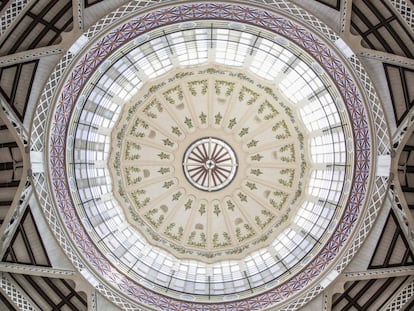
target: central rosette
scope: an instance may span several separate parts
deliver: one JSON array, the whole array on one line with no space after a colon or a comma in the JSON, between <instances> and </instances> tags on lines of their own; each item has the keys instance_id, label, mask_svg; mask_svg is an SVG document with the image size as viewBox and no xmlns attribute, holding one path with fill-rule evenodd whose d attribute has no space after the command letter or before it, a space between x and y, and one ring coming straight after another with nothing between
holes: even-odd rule
<instances>
[{"instance_id":1,"label":"central rosette","mask_svg":"<svg viewBox=\"0 0 414 311\"><path fill-rule=\"evenodd\" d=\"M198 140L192 144L190 146L185 153L183 161L183 170L188 181L196 188L207 191L217 191L222 189L231 183L235 176L237 171L237 158L235 153L229 145L220 139L209 137Z\"/></svg>"},{"instance_id":2,"label":"central rosette","mask_svg":"<svg viewBox=\"0 0 414 311\"><path fill-rule=\"evenodd\" d=\"M113 180L114 192L125 212L126 217L152 244L167 248L178 257L209 261L240 258L250 252L267 246L285 227L290 225L302 200L304 186L302 182L308 174L306 132L295 109L271 83L255 76L249 76L232 68L223 67L207 68L200 67L171 72L151 84L143 87L137 97L125 106L112 133L112 147L109 165Z\"/></svg>"}]
</instances>

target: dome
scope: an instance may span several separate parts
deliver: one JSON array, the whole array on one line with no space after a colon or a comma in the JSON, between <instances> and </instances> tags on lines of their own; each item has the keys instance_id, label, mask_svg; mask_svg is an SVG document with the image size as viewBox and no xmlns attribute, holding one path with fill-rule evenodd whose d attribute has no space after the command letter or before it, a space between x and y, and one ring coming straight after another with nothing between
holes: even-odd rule
<instances>
[{"instance_id":1,"label":"dome","mask_svg":"<svg viewBox=\"0 0 414 311\"><path fill-rule=\"evenodd\" d=\"M364 239L374 218L372 196L381 202L383 197L370 182L377 174L372 148L379 134L380 120L372 114L381 115L381 106L370 107L377 97L367 95L370 85L367 81L361 82L361 67L355 55L335 33L319 20L289 2L266 6L251 1L239 4L223 2L166 3L159 5L130 3L101 20L81 36L54 69L63 79L46 87L42 105L50 103L50 117L45 120L48 171L47 182L57 218L50 223L58 235L65 234L66 254L88 281L120 306L187 310L228 310L237 306L244 310L266 309L290 305L299 306L316 295L342 272Z\"/></svg>"}]
</instances>

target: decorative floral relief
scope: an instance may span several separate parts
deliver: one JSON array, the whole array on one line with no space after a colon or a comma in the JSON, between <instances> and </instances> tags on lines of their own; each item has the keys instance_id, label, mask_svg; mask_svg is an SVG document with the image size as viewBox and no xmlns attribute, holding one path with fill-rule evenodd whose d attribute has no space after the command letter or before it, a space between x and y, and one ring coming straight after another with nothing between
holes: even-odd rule
<instances>
[{"instance_id":1,"label":"decorative floral relief","mask_svg":"<svg viewBox=\"0 0 414 311\"><path fill-rule=\"evenodd\" d=\"M234 119L229 120L228 127L229 129L233 129L233 128L237 123L236 118L232 118Z\"/></svg>"},{"instance_id":2,"label":"decorative floral relief","mask_svg":"<svg viewBox=\"0 0 414 311\"><path fill-rule=\"evenodd\" d=\"M255 221L258 226L262 229L264 229L274 218L276 216L269 211L265 210L261 210L261 214L266 217L265 218L264 222L259 216L255 216Z\"/></svg>"},{"instance_id":3,"label":"decorative floral relief","mask_svg":"<svg viewBox=\"0 0 414 311\"><path fill-rule=\"evenodd\" d=\"M126 145L125 154L125 159L128 160L136 160L140 159L141 156L140 155L138 152L143 148L138 144L137 143L128 141Z\"/></svg>"},{"instance_id":4,"label":"decorative floral relief","mask_svg":"<svg viewBox=\"0 0 414 311\"><path fill-rule=\"evenodd\" d=\"M250 150L250 148L256 147L259 142L260 141L252 139L248 144L247 142L247 146Z\"/></svg>"},{"instance_id":5,"label":"decorative floral relief","mask_svg":"<svg viewBox=\"0 0 414 311\"><path fill-rule=\"evenodd\" d=\"M156 155L162 160L168 160L170 159L170 155L164 152L162 152Z\"/></svg>"},{"instance_id":6,"label":"decorative floral relief","mask_svg":"<svg viewBox=\"0 0 414 311\"><path fill-rule=\"evenodd\" d=\"M174 181L172 180L168 180L170 181L165 181L162 187L168 189L174 185Z\"/></svg>"},{"instance_id":7,"label":"decorative floral relief","mask_svg":"<svg viewBox=\"0 0 414 311\"><path fill-rule=\"evenodd\" d=\"M254 175L258 177L263 174L262 170L258 169L251 169L250 172L250 174Z\"/></svg>"},{"instance_id":8,"label":"decorative floral relief","mask_svg":"<svg viewBox=\"0 0 414 311\"><path fill-rule=\"evenodd\" d=\"M189 129L193 128L194 126L192 122L192 119L188 117L186 117L184 122L187 126Z\"/></svg>"},{"instance_id":9,"label":"decorative floral relief","mask_svg":"<svg viewBox=\"0 0 414 311\"><path fill-rule=\"evenodd\" d=\"M228 200L226 201L227 207L229 210L234 211L235 206L232 201Z\"/></svg>"},{"instance_id":10,"label":"decorative floral relief","mask_svg":"<svg viewBox=\"0 0 414 311\"><path fill-rule=\"evenodd\" d=\"M191 94L191 95L196 96L199 94L204 95L206 95L208 87L208 81L206 80L198 80L194 81L188 82L188 88Z\"/></svg>"},{"instance_id":11,"label":"decorative floral relief","mask_svg":"<svg viewBox=\"0 0 414 311\"><path fill-rule=\"evenodd\" d=\"M247 195L243 194L245 193L239 192L237 195L239 198L241 202L245 202L249 201L247 199Z\"/></svg>"},{"instance_id":12,"label":"decorative floral relief","mask_svg":"<svg viewBox=\"0 0 414 311\"><path fill-rule=\"evenodd\" d=\"M294 146L293 144L289 144L280 148L279 150L284 153L280 158L282 161L292 163L290 162L295 162L295 151ZM287 155L286 153L287 150Z\"/></svg>"},{"instance_id":13,"label":"decorative floral relief","mask_svg":"<svg viewBox=\"0 0 414 311\"><path fill-rule=\"evenodd\" d=\"M182 135L182 131L178 128L180 127L174 126L171 128L171 132L179 137Z\"/></svg>"},{"instance_id":14,"label":"decorative floral relief","mask_svg":"<svg viewBox=\"0 0 414 311\"><path fill-rule=\"evenodd\" d=\"M216 204L215 203L213 212L216 216L220 216L219 215L221 212L221 210L218 204Z\"/></svg>"},{"instance_id":15,"label":"decorative floral relief","mask_svg":"<svg viewBox=\"0 0 414 311\"><path fill-rule=\"evenodd\" d=\"M138 175L141 171L138 167L126 167L125 170L126 174L127 184L130 185L138 183L142 181L142 176Z\"/></svg>"},{"instance_id":16,"label":"decorative floral relief","mask_svg":"<svg viewBox=\"0 0 414 311\"><path fill-rule=\"evenodd\" d=\"M175 105L177 100L182 101L184 97L183 95L183 91L180 85L178 85L170 89L163 93L164 96L168 103L172 104L170 105Z\"/></svg>"},{"instance_id":17,"label":"decorative floral relief","mask_svg":"<svg viewBox=\"0 0 414 311\"><path fill-rule=\"evenodd\" d=\"M180 197L181 197L183 193L181 191L177 191L179 192L173 194L172 199L172 201L178 201Z\"/></svg>"},{"instance_id":18,"label":"decorative floral relief","mask_svg":"<svg viewBox=\"0 0 414 311\"><path fill-rule=\"evenodd\" d=\"M247 105L252 105L258 99L260 95L256 92L244 86L243 86L239 93L239 101L242 102L246 99L246 97L248 98L246 102Z\"/></svg>"},{"instance_id":19,"label":"decorative floral relief","mask_svg":"<svg viewBox=\"0 0 414 311\"><path fill-rule=\"evenodd\" d=\"M150 224L156 228L157 228L161 225L164 220L165 216L162 214L157 217L155 217L158 213L159 212L158 208L152 208L154 209L150 209L144 216L149 222Z\"/></svg>"},{"instance_id":20,"label":"decorative floral relief","mask_svg":"<svg viewBox=\"0 0 414 311\"><path fill-rule=\"evenodd\" d=\"M167 235L173 239L177 241L181 241L183 236L184 230L185 229L181 226L179 226L177 232L175 232L174 234L173 229L176 225L175 223L170 223L166 228L164 232Z\"/></svg>"},{"instance_id":21,"label":"decorative floral relief","mask_svg":"<svg viewBox=\"0 0 414 311\"><path fill-rule=\"evenodd\" d=\"M269 120L275 118L279 113L275 107L267 100L265 100L260 106L258 110L258 113L259 115L264 114L263 120Z\"/></svg>"},{"instance_id":22,"label":"decorative floral relief","mask_svg":"<svg viewBox=\"0 0 414 311\"><path fill-rule=\"evenodd\" d=\"M142 199L139 197L143 195L146 193L145 190L137 190L133 192L132 191L131 195L135 204L136 208L139 209L143 208L143 207L147 206L150 201L150 200L149 196Z\"/></svg>"},{"instance_id":23,"label":"decorative floral relief","mask_svg":"<svg viewBox=\"0 0 414 311\"><path fill-rule=\"evenodd\" d=\"M144 109L143 111L148 117L152 119L156 119L157 118L159 113L162 113L164 109L162 106L162 105L158 99L153 99Z\"/></svg>"},{"instance_id":24,"label":"decorative floral relief","mask_svg":"<svg viewBox=\"0 0 414 311\"><path fill-rule=\"evenodd\" d=\"M256 154L250 157L252 161L255 161L260 162L261 160L262 158L263 160L263 156L258 153L259 154Z\"/></svg>"},{"instance_id":25,"label":"decorative floral relief","mask_svg":"<svg viewBox=\"0 0 414 311\"><path fill-rule=\"evenodd\" d=\"M276 133L275 137L277 138L275 139L285 139L291 136L287 125L285 121L283 120L282 120L278 122L272 127L272 131Z\"/></svg>"},{"instance_id":26,"label":"decorative floral relief","mask_svg":"<svg viewBox=\"0 0 414 311\"><path fill-rule=\"evenodd\" d=\"M167 138L162 140L164 145L165 146L172 147L174 146L174 142Z\"/></svg>"},{"instance_id":27,"label":"decorative floral relief","mask_svg":"<svg viewBox=\"0 0 414 311\"><path fill-rule=\"evenodd\" d=\"M192 246L203 248L205 248L207 244L206 236L204 232L200 232L198 235L198 240L196 231L192 231L189 236L187 244L191 245Z\"/></svg>"},{"instance_id":28,"label":"decorative floral relief","mask_svg":"<svg viewBox=\"0 0 414 311\"><path fill-rule=\"evenodd\" d=\"M215 87L216 95L221 95L224 93L225 96L230 96L234 90L235 83L233 82L226 81L220 80L216 80L215 83Z\"/></svg>"},{"instance_id":29,"label":"decorative floral relief","mask_svg":"<svg viewBox=\"0 0 414 311\"><path fill-rule=\"evenodd\" d=\"M239 242L246 240L255 235L255 231L253 229L249 224L245 223L242 227L237 227L236 230L236 235Z\"/></svg>"},{"instance_id":30,"label":"decorative floral relief","mask_svg":"<svg viewBox=\"0 0 414 311\"><path fill-rule=\"evenodd\" d=\"M207 116L203 111L199 116L199 117L201 124L206 124L207 120Z\"/></svg>"},{"instance_id":31,"label":"decorative floral relief","mask_svg":"<svg viewBox=\"0 0 414 311\"><path fill-rule=\"evenodd\" d=\"M168 167L162 167L156 172L158 172L162 175L169 173L170 173L170 168Z\"/></svg>"},{"instance_id":32,"label":"decorative floral relief","mask_svg":"<svg viewBox=\"0 0 414 311\"><path fill-rule=\"evenodd\" d=\"M280 171L281 176L282 175L287 175L287 179L278 178L278 182L281 184L288 187L292 187L295 171L295 169L284 169Z\"/></svg>"},{"instance_id":33,"label":"decorative floral relief","mask_svg":"<svg viewBox=\"0 0 414 311\"><path fill-rule=\"evenodd\" d=\"M250 189L251 191L256 190L257 190L257 187L255 183L251 182L246 182L246 187Z\"/></svg>"},{"instance_id":34,"label":"decorative floral relief","mask_svg":"<svg viewBox=\"0 0 414 311\"><path fill-rule=\"evenodd\" d=\"M201 216L205 213L206 213L206 206L205 204L201 204L199 210L198 210Z\"/></svg>"},{"instance_id":35,"label":"decorative floral relief","mask_svg":"<svg viewBox=\"0 0 414 311\"><path fill-rule=\"evenodd\" d=\"M191 209L193 202L193 200L192 199L188 199L186 203L183 205L185 206L185 210Z\"/></svg>"},{"instance_id":36,"label":"decorative floral relief","mask_svg":"<svg viewBox=\"0 0 414 311\"><path fill-rule=\"evenodd\" d=\"M249 128L245 127L247 128L242 128L238 135L241 137L242 137L248 134L249 130Z\"/></svg>"},{"instance_id":37,"label":"decorative floral relief","mask_svg":"<svg viewBox=\"0 0 414 311\"><path fill-rule=\"evenodd\" d=\"M270 199L269 203L275 208L280 211L288 198L289 195L287 193L280 191L274 191L273 194L274 198Z\"/></svg>"},{"instance_id":38,"label":"decorative floral relief","mask_svg":"<svg viewBox=\"0 0 414 311\"><path fill-rule=\"evenodd\" d=\"M221 121L223 118L223 117L220 112L218 113L214 116L215 120L215 124L218 125L220 125Z\"/></svg>"},{"instance_id":39,"label":"decorative floral relief","mask_svg":"<svg viewBox=\"0 0 414 311\"><path fill-rule=\"evenodd\" d=\"M222 235L222 240L219 240L219 235L218 233L214 233L213 238L213 247L215 248L219 248L228 246L232 245L231 239L230 235L226 232L223 232Z\"/></svg>"}]
</instances>

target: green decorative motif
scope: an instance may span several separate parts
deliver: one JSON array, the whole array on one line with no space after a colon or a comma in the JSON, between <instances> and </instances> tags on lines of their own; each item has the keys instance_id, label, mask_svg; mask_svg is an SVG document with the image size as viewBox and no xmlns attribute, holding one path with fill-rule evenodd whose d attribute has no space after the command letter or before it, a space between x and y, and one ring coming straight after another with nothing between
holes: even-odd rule
<instances>
[{"instance_id":1,"label":"green decorative motif","mask_svg":"<svg viewBox=\"0 0 414 311\"><path fill-rule=\"evenodd\" d=\"M184 204L185 208L185 210L187 210L191 208L192 206L193 201L192 199L188 199L188 201Z\"/></svg>"},{"instance_id":2,"label":"green decorative motif","mask_svg":"<svg viewBox=\"0 0 414 311\"><path fill-rule=\"evenodd\" d=\"M140 209L146 206L150 202L150 198L148 197L146 197L142 200L141 201L140 196L145 194L146 192L146 191L141 189L133 192L131 194L132 197L136 207L139 209Z\"/></svg>"},{"instance_id":3,"label":"green decorative motif","mask_svg":"<svg viewBox=\"0 0 414 311\"><path fill-rule=\"evenodd\" d=\"M255 147L256 147L259 142L258 140L254 140L254 139L250 141L247 145L247 146L249 149Z\"/></svg>"},{"instance_id":4,"label":"green decorative motif","mask_svg":"<svg viewBox=\"0 0 414 311\"><path fill-rule=\"evenodd\" d=\"M173 147L174 145L174 143L169 139L167 138L162 140L164 145L164 146Z\"/></svg>"},{"instance_id":5,"label":"green decorative motif","mask_svg":"<svg viewBox=\"0 0 414 311\"><path fill-rule=\"evenodd\" d=\"M243 230L239 227L236 228L236 235L239 242L241 242L255 235L255 232L251 226L247 224L244 224L242 227L244 232L241 231Z\"/></svg>"},{"instance_id":6,"label":"green decorative motif","mask_svg":"<svg viewBox=\"0 0 414 311\"><path fill-rule=\"evenodd\" d=\"M290 162L295 162L295 151L294 146L293 144L289 144L284 146L279 149L281 152L285 152L288 151L288 155L284 155L280 158L282 161L292 163Z\"/></svg>"},{"instance_id":7,"label":"green decorative motif","mask_svg":"<svg viewBox=\"0 0 414 311\"><path fill-rule=\"evenodd\" d=\"M162 152L156 155L162 160L169 159L170 159L170 155L164 152Z\"/></svg>"},{"instance_id":8,"label":"green decorative motif","mask_svg":"<svg viewBox=\"0 0 414 311\"><path fill-rule=\"evenodd\" d=\"M144 138L145 136L146 135L142 132L138 130L141 128L142 129L148 129L148 123L138 118L137 118L134 123L134 124L129 132L131 135L137 138Z\"/></svg>"},{"instance_id":9,"label":"green decorative motif","mask_svg":"<svg viewBox=\"0 0 414 311\"><path fill-rule=\"evenodd\" d=\"M164 215L160 215L157 219L154 219L154 217L158 212L159 211L158 208L154 208L154 209L149 210L144 216L149 222L153 227L157 228L161 225L164 220L165 216Z\"/></svg>"},{"instance_id":10,"label":"green decorative motif","mask_svg":"<svg viewBox=\"0 0 414 311\"><path fill-rule=\"evenodd\" d=\"M221 211L218 204L215 204L214 207L213 213L217 215L215 216L220 216L218 215L222 212Z\"/></svg>"},{"instance_id":11,"label":"green decorative motif","mask_svg":"<svg viewBox=\"0 0 414 311\"><path fill-rule=\"evenodd\" d=\"M125 168L127 183L129 185L135 184L140 182L142 181L142 177L140 176L135 176L141 172L141 171L139 168L135 167L128 167L126 168Z\"/></svg>"},{"instance_id":12,"label":"green decorative motif","mask_svg":"<svg viewBox=\"0 0 414 311\"><path fill-rule=\"evenodd\" d=\"M241 137L242 137L248 134L249 130L249 128L242 128L242 129L239 133L238 135Z\"/></svg>"},{"instance_id":13,"label":"green decorative motif","mask_svg":"<svg viewBox=\"0 0 414 311\"><path fill-rule=\"evenodd\" d=\"M262 229L263 229L273 220L275 216L269 211L265 210L261 210L261 214L267 218L264 221L258 216L255 217L255 221L258 226Z\"/></svg>"},{"instance_id":14,"label":"green decorative motif","mask_svg":"<svg viewBox=\"0 0 414 311\"><path fill-rule=\"evenodd\" d=\"M186 117L184 122L190 130L190 128L193 128L193 124L191 119L187 117Z\"/></svg>"},{"instance_id":15,"label":"green decorative motif","mask_svg":"<svg viewBox=\"0 0 414 311\"><path fill-rule=\"evenodd\" d=\"M213 247L215 248L224 247L232 245L230 235L226 232L224 232L222 233L223 241L219 241L219 234L217 233L216 232L213 236Z\"/></svg>"},{"instance_id":16,"label":"green decorative motif","mask_svg":"<svg viewBox=\"0 0 414 311\"><path fill-rule=\"evenodd\" d=\"M166 228L164 232L167 235L173 239L177 241L181 241L182 237L183 237L184 229L182 226L179 226L177 232L175 233L172 232L172 229L177 225L174 223L170 223Z\"/></svg>"},{"instance_id":17,"label":"green decorative motif","mask_svg":"<svg viewBox=\"0 0 414 311\"><path fill-rule=\"evenodd\" d=\"M253 190L257 190L257 187L255 183L250 182L246 182L246 187L248 187L251 191Z\"/></svg>"},{"instance_id":18,"label":"green decorative motif","mask_svg":"<svg viewBox=\"0 0 414 311\"><path fill-rule=\"evenodd\" d=\"M263 174L263 172L259 169L251 169L250 172L250 174L257 176L257 177Z\"/></svg>"},{"instance_id":19,"label":"green decorative motif","mask_svg":"<svg viewBox=\"0 0 414 311\"><path fill-rule=\"evenodd\" d=\"M206 80L198 80L194 81L188 82L188 88L192 96L197 96L197 95L200 91L202 95L206 95L208 87L208 81Z\"/></svg>"},{"instance_id":20,"label":"green decorative motif","mask_svg":"<svg viewBox=\"0 0 414 311\"><path fill-rule=\"evenodd\" d=\"M240 201L245 202L247 202L247 196L241 192L240 193L239 191L238 196L240 200Z\"/></svg>"},{"instance_id":21,"label":"green decorative motif","mask_svg":"<svg viewBox=\"0 0 414 311\"><path fill-rule=\"evenodd\" d=\"M269 101L265 100L260 106L258 110L258 114L264 114L263 120L269 120L275 118L279 113L276 109Z\"/></svg>"},{"instance_id":22,"label":"green decorative motif","mask_svg":"<svg viewBox=\"0 0 414 311\"><path fill-rule=\"evenodd\" d=\"M180 85L178 85L170 89L163 93L164 96L168 103L169 103L172 105L176 104L176 102L175 98L176 98L181 101L182 101L184 97L183 94L183 90L182 90ZM174 95L176 96L173 96Z\"/></svg>"},{"instance_id":23,"label":"green decorative motif","mask_svg":"<svg viewBox=\"0 0 414 311\"><path fill-rule=\"evenodd\" d=\"M174 181L172 180L164 182L163 186L161 187L168 189L172 186L174 185Z\"/></svg>"},{"instance_id":24,"label":"green decorative motif","mask_svg":"<svg viewBox=\"0 0 414 311\"><path fill-rule=\"evenodd\" d=\"M148 123L144 121L139 118L137 118L134 123L130 131L130 134L135 137L138 138L144 138L145 136L145 134L141 131L139 131L139 128L146 129L150 128L149 127ZM121 139L123 138L118 138Z\"/></svg>"},{"instance_id":25,"label":"green decorative motif","mask_svg":"<svg viewBox=\"0 0 414 311\"><path fill-rule=\"evenodd\" d=\"M251 160L254 161L260 162L261 160L262 158L263 160L263 156L259 154L254 154L256 155L251 156Z\"/></svg>"},{"instance_id":26,"label":"green decorative motif","mask_svg":"<svg viewBox=\"0 0 414 311\"><path fill-rule=\"evenodd\" d=\"M177 127L172 127L171 130L172 133L178 136L181 136L182 134L181 130Z\"/></svg>"},{"instance_id":27,"label":"green decorative motif","mask_svg":"<svg viewBox=\"0 0 414 311\"><path fill-rule=\"evenodd\" d=\"M149 118L156 119L158 114L163 112L163 108L161 103L156 99L153 99L144 109L143 111Z\"/></svg>"},{"instance_id":28,"label":"green decorative motif","mask_svg":"<svg viewBox=\"0 0 414 311\"><path fill-rule=\"evenodd\" d=\"M182 196L182 192L178 191L180 192L178 192L174 194L173 193L172 200L173 201L178 201L181 196Z\"/></svg>"},{"instance_id":29,"label":"green decorative motif","mask_svg":"<svg viewBox=\"0 0 414 311\"><path fill-rule=\"evenodd\" d=\"M156 172L158 172L163 175L168 173L170 172L170 168L168 167L162 167Z\"/></svg>"},{"instance_id":30,"label":"green decorative motif","mask_svg":"<svg viewBox=\"0 0 414 311\"><path fill-rule=\"evenodd\" d=\"M196 247L205 248L207 243L206 236L204 232L199 233L199 237L198 241L194 241L196 240L196 231L192 231L189 236L187 244L191 245Z\"/></svg>"},{"instance_id":31,"label":"green decorative motif","mask_svg":"<svg viewBox=\"0 0 414 311\"><path fill-rule=\"evenodd\" d=\"M234 119L229 120L228 128L230 129L234 129L233 128L237 123L236 118L232 118Z\"/></svg>"},{"instance_id":32,"label":"green decorative motif","mask_svg":"<svg viewBox=\"0 0 414 311\"><path fill-rule=\"evenodd\" d=\"M207 116L203 111L199 116L200 121L202 124L206 124L207 120Z\"/></svg>"},{"instance_id":33,"label":"green decorative motif","mask_svg":"<svg viewBox=\"0 0 414 311\"><path fill-rule=\"evenodd\" d=\"M235 205L229 200L227 200L226 205L227 203L227 208L232 211L234 211Z\"/></svg>"},{"instance_id":34,"label":"green decorative motif","mask_svg":"<svg viewBox=\"0 0 414 311\"><path fill-rule=\"evenodd\" d=\"M221 114L220 113L220 112L214 116L215 120L215 124L218 125L220 125L222 118L223 118Z\"/></svg>"},{"instance_id":35,"label":"green decorative motif","mask_svg":"<svg viewBox=\"0 0 414 311\"><path fill-rule=\"evenodd\" d=\"M287 175L287 179L281 179L283 178L278 179L279 183L283 185L288 187L292 187L295 171L295 170L290 168L288 169L284 169L280 171L280 174L283 175Z\"/></svg>"},{"instance_id":36,"label":"green decorative motif","mask_svg":"<svg viewBox=\"0 0 414 311\"><path fill-rule=\"evenodd\" d=\"M143 148L141 146L134 142L127 141L125 153L125 159L130 160L136 160L140 159L141 155L137 153ZM135 151L135 153L132 152Z\"/></svg>"},{"instance_id":37,"label":"green decorative motif","mask_svg":"<svg viewBox=\"0 0 414 311\"><path fill-rule=\"evenodd\" d=\"M246 88L248 87L243 86L239 94L239 101L242 102L245 98L247 94L250 98L249 98L246 103L247 105L251 105L259 98L259 94L250 89Z\"/></svg>"},{"instance_id":38,"label":"green decorative motif","mask_svg":"<svg viewBox=\"0 0 414 311\"><path fill-rule=\"evenodd\" d=\"M206 212L206 205L205 204L201 204L199 210L198 210L201 216Z\"/></svg>"},{"instance_id":39,"label":"green decorative motif","mask_svg":"<svg viewBox=\"0 0 414 311\"><path fill-rule=\"evenodd\" d=\"M288 195L287 193L280 191L276 191L272 193L277 200L273 199L270 199L269 202L272 206L278 210L281 210L286 201L287 201Z\"/></svg>"},{"instance_id":40,"label":"green decorative motif","mask_svg":"<svg viewBox=\"0 0 414 311\"><path fill-rule=\"evenodd\" d=\"M224 94L226 95L224 96L230 96L234 89L235 83L221 80L216 80L215 83L215 90L217 95L221 95L222 93L222 89L225 88L226 90Z\"/></svg>"},{"instance_id":41,"label":"green decorative motif","mask_svg":"<svg viewBox=\"0 0 414 311\"><path fill-rule=\"evenodd\" d=\"M288 127L285 121L283 120L281 120L272 127L272 131L277 133L275 134L276 139L285 139L291 136L290 131L289 133Z\"/></svg>"},{"instance_id":42,"label":"green decorative motif","mask_svg":"<svg viewBox=\"0 0 414 311\"><path fill-rule=\"evenodd\" d=\"M165 85L165 82L159 84L153 85L149 88L149 93L154 93L158 91L161 87Z\"/></svg>"}]
</instances>

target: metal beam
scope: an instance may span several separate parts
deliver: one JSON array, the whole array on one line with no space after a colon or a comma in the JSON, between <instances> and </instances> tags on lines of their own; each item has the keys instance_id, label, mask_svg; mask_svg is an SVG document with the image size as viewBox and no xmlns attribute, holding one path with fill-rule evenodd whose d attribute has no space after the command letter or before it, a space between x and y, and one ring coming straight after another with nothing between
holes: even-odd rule
<instances>
[{"instance_id":1,"label":"metal beam","mask_svg":"<svg viewBox=\"0 0 414 311\"><path fill-rule=\"evenodd\" d=\"M32 301L30 297L28 297L24 290L21 289L17 284L4 274L2 273L0 276L0 289L4 296L8 297L9 300L20 310L38 310L37 305Z\"/></svg>"},{"instance_id":2,"label":"metal beam","mask_svg":"<svg viewBox=\"0 0 414 311\"><path fill-rule=\"evenodd\" d=\"M408 266L404 267L392 268L387 268L373 269L365 271L349 272L343 274L342 281L347 282L352 281L363 280L374 279L378 279L394 277L399 277L411 275L414 275L414 266Z\"/></svg>"},{"instance_id":3,"label":"metal beam","mask_svg":"<svg viewBox=\"0 0 414 311\"><path fill-rule=\"evenodd\" d=\"M28 131L26 129L23 124L3 96L0 95L0 116L6 124L8 128L12 134L16 138L17 142L21 148L21 152L24 157L25 152L24 148L28 145L29 139Z\"/></svg>"},{"instance_id":4,"label":"metal beam","mask_svg":"<svg viewBox=\"0 0 414 311\"><path fill-rule=\"evenodd\" d=\"M11 263L0 262L0 272L12 273L17 274L23 274L33 276L37 276L53 278L66 279L74 279L76 274L75 271L71 270L61 269L46 267L31 265Z\"/></svg>"},{"instance_id":5,"label":"metal beam","mask_svg":"<svg viewBox=\"0 0 414 311\"><path fill-rule=\"evenodd\" d=\"M24 190L19 191L13 202L13 204L8 213L1 227L0 236L1 236L0 245L0 258L3 257L18 227L19 227L20 221L28 205L28 202L32 193L32 188L29 182L24 183L26 184L22 184L18 187L24 187Z\"/></svg>"},{"instance_id":6,"label":"metal beam","mask_svg":"<svg viewBox=\"0 0 414 311\"><path fill-rule=\"evenodd\" d=\"M61 45L55 45L53 46L43 47L25 51L19 52L13 54L0 57L0 67L6 67L35 60L52 55L61 54L65 52Z\"/></svg>"}]
</instances>

